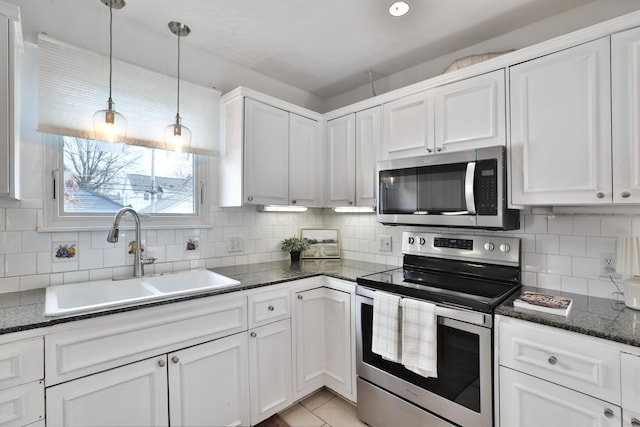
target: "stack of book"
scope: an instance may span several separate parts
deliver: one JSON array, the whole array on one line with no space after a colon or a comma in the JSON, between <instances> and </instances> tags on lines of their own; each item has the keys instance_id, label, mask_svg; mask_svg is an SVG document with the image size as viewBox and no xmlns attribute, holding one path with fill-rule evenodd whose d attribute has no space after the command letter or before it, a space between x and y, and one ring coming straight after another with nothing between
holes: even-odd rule
<instances>
[{"instance_id":1,"label":"stack of book","mask_svg":"<svg viewBox=\"0 0 640 427\"><path fill-rule=\"evenodd\" d=\"M557 315L567 316L572 306L573 300L569 298L533 292L523 292L513 303L514 307L529 309Z\"/></svg>"}]
</instances>

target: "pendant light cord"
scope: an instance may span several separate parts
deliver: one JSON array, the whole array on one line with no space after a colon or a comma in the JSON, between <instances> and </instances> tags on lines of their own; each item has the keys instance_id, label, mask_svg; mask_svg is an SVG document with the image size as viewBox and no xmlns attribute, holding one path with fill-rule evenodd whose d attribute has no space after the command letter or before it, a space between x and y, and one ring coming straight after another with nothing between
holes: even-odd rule
<instances>
[{"instance_id":1,"label":"pendant light cord","mask_svg":"<svg viewBox=\"0 0 640 427\"><path fill-rule=\"evenodd\" d=\"M114 0L109 0L110 19L109 42L110 49L109 56L109 98L110 104L112 101L112 51L113 37L112 24L113 20L112 5ZM111 109L111 106L108 108Z\"/></svg>"},{"instance_id":2,"label":"pendant light cord","mask_svg":"<svg viewBox=\"0 0 640 427\"><path fill-rule=\"evenodd\" d=\"M177 117L179 117L180 97L180 63L181 59L180 42L182 31L178 31L178 51L177 72L177 78L178 76L177 83Z\"/></svg>"}]
</instances>

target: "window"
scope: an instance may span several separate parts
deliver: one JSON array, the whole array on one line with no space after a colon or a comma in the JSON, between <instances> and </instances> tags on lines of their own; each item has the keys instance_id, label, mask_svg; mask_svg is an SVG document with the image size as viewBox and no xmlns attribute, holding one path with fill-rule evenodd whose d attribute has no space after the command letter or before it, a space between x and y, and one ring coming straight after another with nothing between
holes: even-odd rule
<instances>
[{"instance_id":1,"label":"window","mask_svg":"<svg viewBox=\"0 0 640 427\"><path fill-rule=\"evenodd\" d=\"M114 213L122 207L130 207L136 210L143 219L152 219L153 228L172 227L194 227L208 224L208 213L204 206L204 192L207 173L207 158L194 155L186 155L154 148L111 143L67 136L47 135L47 149L48 169L51 173L48 195L45 205L45 217L44 230L73 229L82 230L109 225Z\"/></svg>"}]
</instances>

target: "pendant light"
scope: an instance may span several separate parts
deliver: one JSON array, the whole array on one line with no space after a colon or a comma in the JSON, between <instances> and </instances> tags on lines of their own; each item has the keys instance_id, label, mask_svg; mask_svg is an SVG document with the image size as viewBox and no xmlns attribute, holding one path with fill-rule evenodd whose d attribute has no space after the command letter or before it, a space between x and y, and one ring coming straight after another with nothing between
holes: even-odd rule
<instances>
[{"instance_id":1,"label":"pendant light","mask_svg":"<svg viewBox=\"0 0 640 427\"><path fill-rule=\"evenodd\" d=\"M93 115L94 135L96 140L101 140L111 142L123 142L126 137L127 127L127 120L123 115L115 110L114 106L115 104L112 99L112 55L113 33L112 23L113 21L113 9L122 9L125 5L125 0L99 0L104 4L109 6L110 15L109 38L109 97L107 103L107 109L98 111Z\"/></svg>"},{"instance_id":2,"label":"pendant light","mask_svg":"<svg viewBox=\"0 0 640 427\"><path fill-rule=\"evenodd\" d=\"M410 7L408 3L404 1L395 1L389 8L389 12L392 16L399 17L404 15L408 13Z\"/></svg>"},{"instance_id":3,"label":"pendant light","mask_svg":"<svg viewBox=\"0 0 640 427\"><path fill-rule=\"evenodd\" d=\"M187 157L190 151L191 141L191 132L188 127L184 126L181 122L181 118L179 113L180 101L180 42L181 38L189 35L191 31L188 26L179 22L174 21L167 23L171 32L178 37L177 84L177 112L175 118L175 122L165 128L165 150L187 153Z\"/></svg>"}]
</instances>

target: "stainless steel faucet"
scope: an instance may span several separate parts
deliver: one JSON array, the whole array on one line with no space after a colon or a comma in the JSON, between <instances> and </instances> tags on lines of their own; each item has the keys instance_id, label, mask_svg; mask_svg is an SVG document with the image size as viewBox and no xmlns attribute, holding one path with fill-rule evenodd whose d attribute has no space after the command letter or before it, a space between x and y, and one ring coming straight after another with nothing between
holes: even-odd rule
<instances>
[{"instance_id":1,"label":"stainless steel faucet","mask_svg":"<svg viewBox=\"0 0 640 427\"><path fill-rule=\"evenodd\" d=\"M135 223L135 237L134 260L134 277L144 277L144 265L154 263L157 258L149 257L143 257L141 253L141 232L140 219L138 214L133 208L124 207L117 212L114 217L113 225L107 236L107 241L113 243L118 242L119 228L119 224L121 219L124 214L129 213L134 217Z\"/></svg>"}]
</instances>

